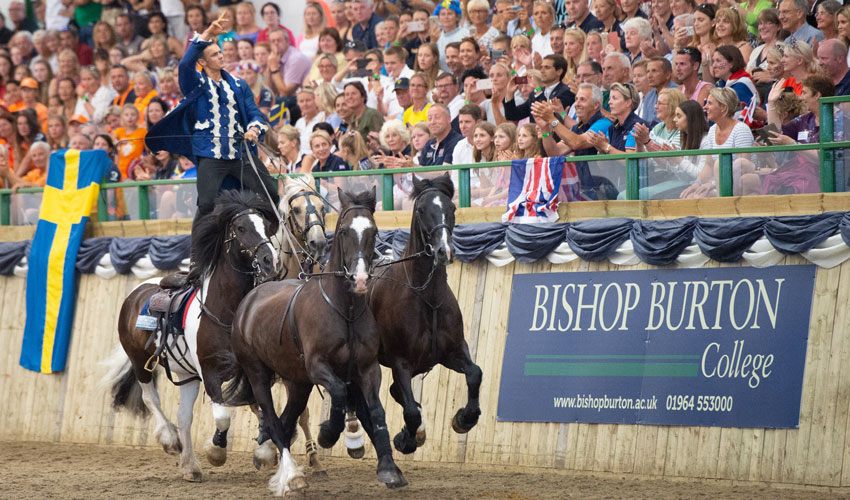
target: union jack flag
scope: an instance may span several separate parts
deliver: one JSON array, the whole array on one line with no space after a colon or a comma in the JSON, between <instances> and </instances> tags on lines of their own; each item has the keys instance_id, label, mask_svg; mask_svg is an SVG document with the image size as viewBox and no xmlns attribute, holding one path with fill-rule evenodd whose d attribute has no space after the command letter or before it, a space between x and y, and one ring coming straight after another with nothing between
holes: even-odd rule
<instances>
[{"instance_id":1,"label":"union jack flag","mask_svg":"<svg viewBox=\"0 0 850 500\"><path fill-rule=\"evenodd\" d=\"M557 210L559 203L558 196L565 167L565 157L552 157L550 158L536 158L517 160L512 161L510 183L509 187L507 211L502 217L503 222L555 222L558 217ZM568 183L570 189L577 188L578 184Z\"/></svg>"}]
</instances>

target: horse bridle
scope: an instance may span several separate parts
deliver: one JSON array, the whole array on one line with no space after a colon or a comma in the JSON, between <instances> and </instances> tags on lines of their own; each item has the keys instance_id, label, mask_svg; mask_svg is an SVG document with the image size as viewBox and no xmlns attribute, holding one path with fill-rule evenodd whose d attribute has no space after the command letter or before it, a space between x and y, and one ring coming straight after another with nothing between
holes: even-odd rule
<instances>
[{"instance_id":1,"label":"horse bridle","mask_svg":"<svg viewBox=\"0 0 850 500\"><path fill-rule=\"evenodd\" d=\"M242 211L233 216L228 223L229 233L228 238L224 240L225 250L229 255L230 251L230 245L234 240L238 242L240 246L240 253L248 256L251 260L251 265L252 269L249 271L244 271L236 268L230 259L231 266L234 270L243 274L251 274L254 278L255 286L262 281L260 278L260 267L256 255L259 248L266 244L272 245L268 236L262 234L263 239L252 248L248 246L242 241L234 228L233 224L238 218L255 214L259 215L265 219L262 214L253 208L249 208Z\"/></svg>"},{"instance_id":2,"label":"horse bridle","mask_svg":"<svg viewBox=\"0 0 850 500\"><path fill-rule=\"evenodd\" d=\"M290 234L294 236L299 233L301 242L306 242L308 233L312 227L319 226L323 234L326 232L325 227L325 220L324 213L320 214L311 200L311 196L316 196L321 199L320 194L310 191L303 191L292 196L289 200L289 209L287 217L287 224ZM301 250L294 249L281 252L288 255L298 255L299 263L303 271L305 263L308 270L318 261L308 250L298 243ZM292 203L296 198L304 197L306 205L305 214L306 225L302 228L293 215L293 210ZM316 220L310 220L312 215L316 215Z\"/></svg>"},{"instance_id":3,"label":"horse bridle","mask_svg":"<svg viewBox=\"0 0 850 500\"><path fill-rule=\"evenodd\" d=\"M417 219L420 237L424 247L424 255L431 257L435 257L435 252L433 246L430 242L433 237L434 233L440 229L446 229L450 236L452 233L452 227L443 222L436 225L428 231L425 230L420 216L416 206L414 206L414 217ZM442 193L438 188L427 188L420 194L420 198L424 194L433 191L438 193Z\"/></svg>"}]
</instances>

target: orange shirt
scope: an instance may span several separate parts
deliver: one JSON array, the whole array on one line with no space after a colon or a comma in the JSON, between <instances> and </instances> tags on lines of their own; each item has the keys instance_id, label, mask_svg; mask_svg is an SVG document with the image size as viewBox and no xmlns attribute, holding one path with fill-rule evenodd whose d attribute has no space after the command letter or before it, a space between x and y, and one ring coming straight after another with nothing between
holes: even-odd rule
<instances>
[{"instance_id":1,"label":"orange shirt","mask_svg":"<svg viewBox=\"0 0 850 500\"><path fill-rule=\"evenodd\" d=\"M119 141L127 139L128 140L117 145L118 153L118 167L121 173L123 179L127 178L127 171L130 164L134 159L139 159L144 151L145 147L143 138L146 136L147 130L143 128L138 128L134 131L128 134L123 126L115 130L115 134Z\"/></svg>"},{"instance_id":2,"label":"orange shirt","mask_svg":"<svg viewBox=\"0 0 850 500\"><path fill-rule=\"evenodd\" d=\"M146 96L142 97L137 97L134 103L135 106L139 112L139 124L141 125L145 124L145 111L149 104L151 99L157 96L158 92L154 89L149 92Z\"/></svg>"},{"instance_id":3,"label":"orange shirt","mask_svg":"<svg viewBox=\"0 0 850 500\"><path fill-rule=\"evenodd\" d=\"M47 174L46 169L35 168L31 168L21 179L25 181L31 182L40 186L44 187L46 184L46 176Z\"/></svg>"},{"instance_id":4,"label":"orange shirt","mask_svg":"<svg viewBox=\"0 0 850 500\"><path fill-rule=\"evenodd\" d=\"M8 106L8 108L9 112L13 113L25 108L23 101L22 100Z\"/></svg>"}]
</instances>

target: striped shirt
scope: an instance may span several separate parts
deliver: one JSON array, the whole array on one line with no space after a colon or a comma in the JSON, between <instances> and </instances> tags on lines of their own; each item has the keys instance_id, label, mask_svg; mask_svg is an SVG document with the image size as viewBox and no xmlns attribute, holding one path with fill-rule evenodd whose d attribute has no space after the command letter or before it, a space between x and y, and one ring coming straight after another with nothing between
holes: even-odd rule
<instances>
[{"instance_id":1,"label":"striped shirt","mask_svg":"<svg viewBox=\"0 0 850 500\"><path fill-rule=\"evenodd\" d=\"M195 156L219 159L240 159L243 145L242 136L248 129L255 127L263 134L269 129L264 117L257 107L253 94L245 80L234 77L225 71L221 72L222 78L217 81L196 70L197 61L202 55L204 49L211 43L202 41L196 35L181 61L179 71L179 82L181 91L185 96L197 87L203 88L194 111L194 132L192 136L192 148Z\"/></svg>"}]
</instances>

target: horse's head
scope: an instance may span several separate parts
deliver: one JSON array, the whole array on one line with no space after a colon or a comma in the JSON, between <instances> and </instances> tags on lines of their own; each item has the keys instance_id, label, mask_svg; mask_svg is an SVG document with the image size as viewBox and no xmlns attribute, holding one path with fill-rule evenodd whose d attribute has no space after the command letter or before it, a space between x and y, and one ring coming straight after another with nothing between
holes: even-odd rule
<instances>
[{"instance_id":1,"label":"horse's head","mask_svg":"<svg viewBox=\"0 0 850 500\"><path fill-rule=\"evenodd\" d=\"M267 235L271 232L271 223L259 212L251 207L234 215L229 223L229 229L228 242L236 241L239 245L239 254L243 256L243 260L248 260L255 275L262 281L266 280L277 274L278 262L277 253Z\"/></svg>"},{"instance_id":2,"label":"horse's head","mask_svg":"<svg viewBox=\"0 0 850 500\"><path fill-rule=\"evenodd\" d=\"M323 199L319 194L309 188L312 183L312 176L305 179L291 179L287 181L285 195L281 201L281 211L286 221L287 227L293 236L299 239L301 244L313 260L318 261L323 257L327 250L327 243L325 225L325 219L326 207Z\"/></svg>"},{"instance_id":3,"label":"horse's head","mask_svg":"<svg viewBox=\"0 0 850 500\"><path fill-rule=\"evenodd\" d=\"M334 240L334 250L339 252L337 257L346 277L354 283L354 292L358 294L365 294L367 290L366 286L373 257L377 230L373 215L376 204L376 191L374 186L371 191L351 195L338 187L339 200L342 208L338 220Z\"/></svg>"},{"instance_id":4,"label":"horse's head","mask_svg":"<svg viewBox=\"0 0 850 500\"><path fill-rule=\"evenodd\" d=\"M454 187L448 172L444 175L431 179L420 179L413 175L413 181L414 189L412 195L415 201L413 210L414 226L410 237L420 239L426 253L433 256L436 264L445 265L452 260L452 235L455 224L455 212L456 208L452 200L454 193Z\"/></svg>"}]
</instances>

